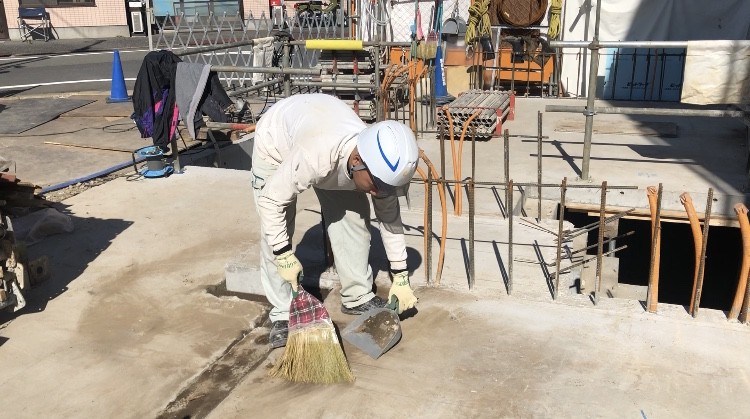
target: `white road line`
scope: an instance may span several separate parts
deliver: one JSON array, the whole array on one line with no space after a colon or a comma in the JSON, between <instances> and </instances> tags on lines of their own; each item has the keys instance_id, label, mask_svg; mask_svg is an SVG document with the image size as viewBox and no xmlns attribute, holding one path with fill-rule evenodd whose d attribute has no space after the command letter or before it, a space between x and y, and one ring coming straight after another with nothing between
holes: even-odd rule
<instances>
[{"instance_id":1,"label":"white road line","mask_svg":"<svg viewBox=\"0 0 750 419\"><path fill-rule=\"evenodd\" d=\"M90 80L81 80L65 81L55 82L39 83L20 85L4 86L0 86L0 90L7 89L13 89L34 87L58 85L80 83L84 83L107 82L111 82L111 79L94 79ZM126 78L123 80L130 81L135 81L137 78Z\"/></svg>"},{"instance_id":2,"label":"white road line","mask_svg":"<svg viewBox=\"0 0 750 419\"><path fill-rule=\"evenodd\" d=\"M35 56L22 56L14 57L0 58L0 62L7 61L15 61L33 59L46 58L69 57L83 56L90 55L94 55L113 54L113 51L104 51L102 52L87 52L64 54L60 54L58 55L54 54ZM120 55L128 53L141 52L149 52L148 48L143 50L119 50Z\"/></svg>"}]
</instances>

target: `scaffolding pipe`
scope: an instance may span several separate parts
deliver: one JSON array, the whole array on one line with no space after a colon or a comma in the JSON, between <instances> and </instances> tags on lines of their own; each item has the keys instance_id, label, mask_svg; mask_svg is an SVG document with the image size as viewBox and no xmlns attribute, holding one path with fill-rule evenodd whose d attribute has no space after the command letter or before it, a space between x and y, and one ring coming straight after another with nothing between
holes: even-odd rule
<instances>
[{"instance_id":1,"label":"scaffolding pipe","mask_svg":"<svg viewBox=\"0 0 750 419\"><path fill-rule=\"evenodd\" d=\"M275 78L246 88L241 88L227 92L228 97L232 97L237 96L242 94L260 90L264 88L272 86L280 83L283 79L279 78Z\"/></svg>"},{"instance_id":2,"label":"scaffolding pipe","mask_svg":"<svg viewBox=\"0 0 750 419\"><path fill-rule=\"evenodd\" d=\"M603 107L596 109L595 114L611 114L634 115L674 116L701 117L728 117L741 118L747 116L747 113L739 110L714 110L692 109L674 109L625 107ZM586 107L580 106L553 105L545 105L545 112L555 112L586 113Z\"/></svg>"},{"instance_id":3,"label":"scaffolding pipe","mask_svg":"<svg viewBox=\"0 0 750 419\"><path fill-rule=\"evenodd\" d=\"M288 65L283 67L257 67L235 66L211 66L211 71L220 72L235 72L258 73L284 74L293 75L320 75L322 70L318 69L289 68Z\"/></svg>"},{"instance_id":4,"label":"scaffolding pipe","mask_svg":"<svg viewBox=\"0 0 750 419\"><path fill-rule=\"evenodd\" d=\"M689 42L685 41L599 41L595 44L600 48L686 48ZM591 49L594 45L594 42L582 41L550 41L549 44L551 48L587 48Z\"/></svg>"},{"instance_id":5,"label":"scaffolding pipe","mask_svg":"<svg viewBox=\"0 0 750 419\"><path fill-rule=\"evenodd\" d=\"M215 51L226 50L231 48L247 46L252 46L255 44L254 40L246 40L232 43L220 44L208 46L198 47L189 47L185 50L176 52L174 50L172 51L175 55L180 56L185 56L189 55Z\"/></svg>"},{"instance_id":6,"label":"scaffolding pipe","mask_svg":"<svg viewBox=\"0 0 750 419\"><path fill-rule=\"evenodd\" d=\"M589 170L593 127L593 123L595 112L595 100L598 74L599 54L599 39L601 7L601 0L598 0L596 8L595 26L593 39L589 47L591 51L588 89L587 96L587 104L584 112L585 118L585 126L583 155L581 171L581 180L590 180Z\"/></svg>"}]
</instances>

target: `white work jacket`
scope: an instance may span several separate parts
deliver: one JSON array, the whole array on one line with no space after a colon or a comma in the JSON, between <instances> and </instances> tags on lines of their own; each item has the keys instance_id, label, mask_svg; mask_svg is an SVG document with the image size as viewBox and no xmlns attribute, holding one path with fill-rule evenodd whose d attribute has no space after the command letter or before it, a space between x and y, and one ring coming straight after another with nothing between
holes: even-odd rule
<instances>
[{"instance_id":1,"label":"white work jacket","mask_svg":"<svg viewBox=\"0 0 750 419\"><path fill-rule=\"evenodd\" d=\"M300 192L312 187L328 190L356 190L355 184L348 174L348 159L356 145L358 134L367 126L346 103L332 96L324 94L300 94L284 99L272 106L260 119L256 127L253 160L261 160L264 165L277 166L276 171L268 178L259 196L257 204L268 244L276 251L290 243L286 225L286 210ZM381 234L387 256L393 269L406 269L406 248L398 198L394 196L372 197L374 212L381 225Z\"/></svg>"}]
</instances>

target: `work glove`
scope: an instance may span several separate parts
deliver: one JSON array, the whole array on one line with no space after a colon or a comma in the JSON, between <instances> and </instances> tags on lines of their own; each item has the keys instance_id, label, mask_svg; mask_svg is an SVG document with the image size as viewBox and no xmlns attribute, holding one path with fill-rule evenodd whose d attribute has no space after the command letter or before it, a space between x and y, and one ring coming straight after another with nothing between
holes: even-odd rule
<instances>
[{"instance_id":1,"label":"work glove","mask_svg":"<svg viewBox=\"0 0 750 419\"><path fill-rule=\"evenodd\" d=\"M294 292L298 293L299 278L302 273L302 265L292 250L289 250L276 257L277 270L282 279L290 283Z\"/></svg>"},{"instance_id":2,"label":"work glove","mask_svg":"<svg viewBox=\"0 0 750 419\"><path fill-rule=\"evenodd\" d=\"M418 300L415 296L409 284L409 277L408 270L393 274L393 282L389 292L389 296L388 297L389 303L394 303L394 296L398 303L397 312L400 314L406 310L414 307Z\"/></svg>"}]
</instances>

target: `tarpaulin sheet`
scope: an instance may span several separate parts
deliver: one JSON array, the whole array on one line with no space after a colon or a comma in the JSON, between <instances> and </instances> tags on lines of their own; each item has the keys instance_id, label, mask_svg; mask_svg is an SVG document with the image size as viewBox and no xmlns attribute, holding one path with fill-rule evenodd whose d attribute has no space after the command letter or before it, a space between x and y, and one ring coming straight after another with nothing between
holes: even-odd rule
<instances>
[{"instance_id":1,"label":"tarpaulin sheet","mask_svg":"<svg viewBox=\"0 0 750 419\"><path fill-rule=\"evenodd\" d=\"M750 40L750 0L725 0L708 2L704 0L618 0L616 1L599 1L602 5L599 41L681 41L704 40ZM566 0L564 5L562 41L589 41L593 38L596 9L585 6L590 2L586 0ZM574 49L564 49L561 80L568 92L577 95L585 94L589 67L588 53L585 59L582 51ZM608 68L602 59L599 66L598 75L602 84Z\"/></svg>"},{"instance_id":2,"label":"tarpaulin sheet","mask_svg":"<svg viewBox=\"0 0 750 419\"><path fill-rule=\"evenodd\" d=\"M690 41L688 44L681 101L685 103L698 104L735 104L750 103L750 41Z\"/></svg>"}]
</instances>

